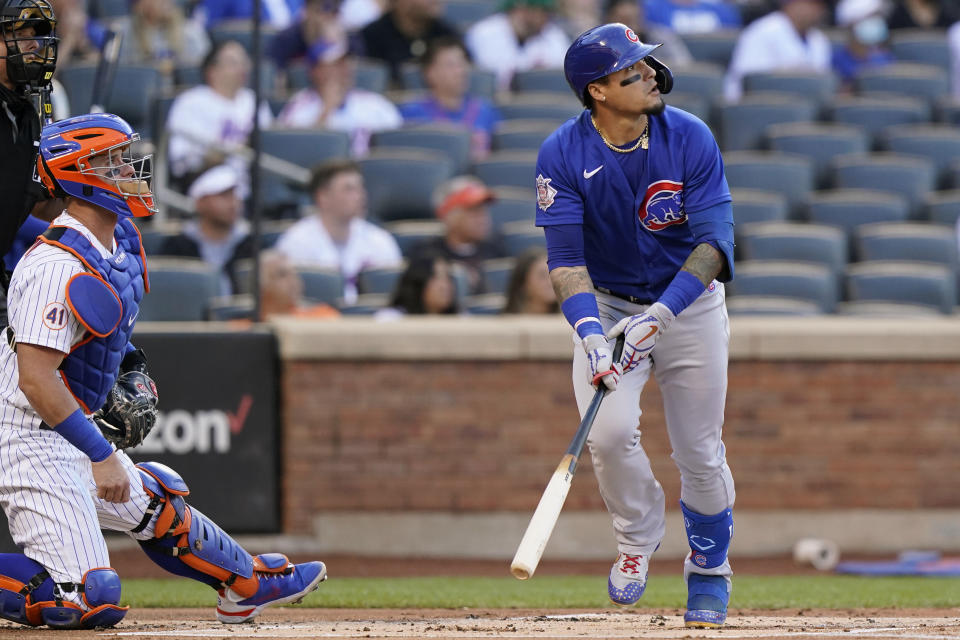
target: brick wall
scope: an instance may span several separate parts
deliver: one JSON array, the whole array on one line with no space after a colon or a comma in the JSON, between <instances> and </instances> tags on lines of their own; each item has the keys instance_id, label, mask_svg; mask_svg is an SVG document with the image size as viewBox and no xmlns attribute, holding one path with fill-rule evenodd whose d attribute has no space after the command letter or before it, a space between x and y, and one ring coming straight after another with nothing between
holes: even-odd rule
<instances>
[{"instance_id":1,"label":"brick wall","mask_svg":"<svg viewBox=\"0 0 960 640\"><path fill-rule=\"evenodd\" d=\"M293 533L309 533L311 517L317 513L348 510L531 511L578 423L571 387L569 365L566 361L418 362L381 362L288 359L283 364L284 530ZM725 440L738 491L737 506L744 509L960 508L960 362L752 361L731 362ZM658 389L652 380L643 393L642 439L671 505L679 498L678 474L670 459ZM586 455L565 510L603 509Z\"/></svg>"}]
</instances>

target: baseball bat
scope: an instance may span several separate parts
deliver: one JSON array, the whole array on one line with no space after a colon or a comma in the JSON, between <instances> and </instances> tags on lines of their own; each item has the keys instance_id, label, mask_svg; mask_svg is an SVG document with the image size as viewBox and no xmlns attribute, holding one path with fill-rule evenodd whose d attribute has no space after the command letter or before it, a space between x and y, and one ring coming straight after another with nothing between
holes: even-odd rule
<instances>
[{"instance_id":1,"label":"baseball bat","mask_svg":"<svg viewBox=\"0 0 960 640\"><path fill-rule=\"evenodd\" d=\"M570 488L579 458L603 399L609 391L605 385L601 383L589 405L571 442L545 489L521 541L511 564L511 572L516 579L525 580L533 576L561 511ZM622 333L617 339L613 354L613 363L620 360L624 344L624 337Z\"/></svg>"}]
</instances>

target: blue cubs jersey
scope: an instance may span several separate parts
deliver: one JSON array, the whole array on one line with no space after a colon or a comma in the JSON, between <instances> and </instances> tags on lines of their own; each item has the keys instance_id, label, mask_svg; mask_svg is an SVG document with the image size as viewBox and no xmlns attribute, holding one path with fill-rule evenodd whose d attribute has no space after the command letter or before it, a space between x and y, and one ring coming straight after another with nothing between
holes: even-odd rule
<instances>
[{"instance_id":1,"label":"blue cubs jersey","mask_svg":"<svg viewBox=\"0 0 960 640\"><path fill-rule=\"evenodd\" d=\"M698 243L688 223L697 213L731 201L719 148L707 125L687 112L668 106L662 114L649 117L649 150L638 149L629 153L617 153L607 148L591 122L589 109L564 124L549 136L540 147L536 171L537 203L536 226L582 224L586 266L595 286L655 302Z\"/></svg>"}]
</instances>

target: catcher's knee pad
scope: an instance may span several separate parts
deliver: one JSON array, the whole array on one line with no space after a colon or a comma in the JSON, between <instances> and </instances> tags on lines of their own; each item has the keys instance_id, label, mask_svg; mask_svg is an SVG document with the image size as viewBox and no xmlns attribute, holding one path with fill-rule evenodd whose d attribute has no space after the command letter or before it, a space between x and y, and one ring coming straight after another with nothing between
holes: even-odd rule
<instances>
[{"instance_id":1,"label":"catcher's knee pad","mask_svg":"<svg viewBox=\"0 0 960 640\"><path fill-rule=\"evenodd\" d=\"M681 500L680 504L684 519L685 528L691 552L691 561L700 568L709 569L721 566L726 562L728 550L733 533L732 510L728 508L717 514L711 515L703 515L690 510Z\"/></svg>"},{"instance_id":2,"label":"catcher's knee pad","mask_svg":"<svg viewBox=\"0 0 960 640\"><path fill-rule=\"evenodd\" d=\"M80 583L55 583L44 568L37 562L21 554L0 554L0 617L19 623L32 626L48 625L53 628L66 629L86 629L115 626L125 615L129 607L118 607L121 592L120 578L112 568L97 568L87 571ZM75 603L65 600L63 594L78 591L86 609Z\"/></svg>"},{"instance_id":3,"label":"catcher's knee pad","mask_svg":"<svg viewBox=\"0 0 960 640\"><path fill-rule=\"evenodd\" d=\"M154 513L158 513L154 527L153 538L139 542L141 547L154 562L169 572L203 582L219 590L229 588L241 597L251 597L258 589L258 580L255 574L255 559L215 523L197 509L185 503L184 497L190 493L186 484L176 472L160 463L147 462L136 465L140 471L145 489L151 499L143 520L132 532L139 533L148 525Z\"/></svg>"}]
</instances>

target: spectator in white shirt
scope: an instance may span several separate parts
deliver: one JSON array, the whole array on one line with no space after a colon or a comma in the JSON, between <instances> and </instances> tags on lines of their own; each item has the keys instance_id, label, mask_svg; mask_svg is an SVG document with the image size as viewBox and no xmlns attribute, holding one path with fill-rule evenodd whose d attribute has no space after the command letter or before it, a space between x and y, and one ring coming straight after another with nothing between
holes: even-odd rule
<instances>
[{"instance_id":1,"label":"spectator in white shirt","mask_svg":"<svg viewBox=\"0 0 960 640\"><path fill-rule=\"evenodd\" d=\"M730 101L738 101L742 94L742 83L747 74L781 70L803 70L827 73L831 68L831 44L828 38L817 26L828 13L824 0L780 0L780 10L771 13L755 21L743 29L736 45L726 77L725 96Z\"/></svg>"},{"instance_id":2,"label":"spectator in white shirt","mask_svg":"<svg viewBox=\"0 0 960 640\"><path fill-rule=\"evenodd\" d=\"M501 11L479 21L468 29L465 36L465 41L476 66L496 73L499 89L508 91L513 75L518 71L545 68L562 69L564 57L571 40L561 27L554 21L554 0L502 0Z\"/></svg>"},{"instance_id":3,"label":"spectator in white shirt","mask_svg":"<svg viewBox=\"0 0 960 640\"><path fill-rule=\"evenodd\" d=\"M390 233L364 219L367 197L360 168L353 162L340 160L326 163L314 169L309 186L313 198L314 212L296 223L282 234L274 247L288 256L294 263L339 269L345 279L344 300L348 303L356 300L358 274L366 268L398 266L402 261L402 255L396 241Z\"/></svg>"},{"instance_id":4,"label":"spectator in white shirt","mask_svg":"<svg viewBox=\"0 0 960 640\"><path fill-rule=\"evenodd\" d=\"M291 128L319 128L345 131L351 134L353 155L364 156L368 150L371 132L397 128L402 125L403 119L395 105L378 93L356 88L354 84L355 62L348 52L346 38L339 38L334 41L321 41L310 47L308 54L311 65L310 76L311 86L296 93L284 107L278 118L279 126Z\"/></svg>"},{"instance_id":5,"label":"spectator in white shirt","mask_svg":"<svg viewBox=\"0 0 960 640\"><path fill-rule=\"evenodd\" d=\"M237 152L247 141L253 126L255 94L247 85L251 64L245 49L238 42L227 40L216 45L205 58L202 67L205 82L180 94L172 104L167 122L167 129L170 135L168 152L171 175L175 185L186 191L193 179L209 167L225 163L233 167L241 177L240 196L245 199L248 191L247 178L248 162ZM261 104L258 116L261 127L267 128L273 119L267 104Z\"/></svg>"}]
</instances>

